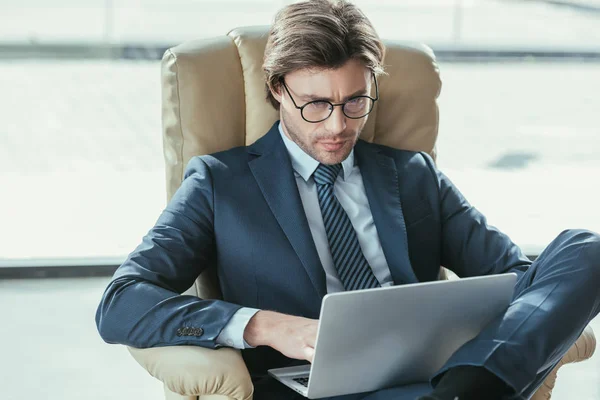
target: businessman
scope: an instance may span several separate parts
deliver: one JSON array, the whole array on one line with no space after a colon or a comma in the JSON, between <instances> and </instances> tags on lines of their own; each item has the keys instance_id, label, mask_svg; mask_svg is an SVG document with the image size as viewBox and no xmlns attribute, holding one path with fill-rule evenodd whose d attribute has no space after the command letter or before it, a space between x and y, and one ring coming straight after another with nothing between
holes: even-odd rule
<instances>
[{"instance_id":1,"label":"businessman","mask_svg":"<svg viewBox=\"0 0 600 400\"><path fill-rule=\"evenodd\" d=\"M377 77L384 73L384 47L368 19L353 5L344 1L314 0L285 6L275 17L264 56L267 100L280 112L280 121L252 145L191 159L181 185L154 226L116 272L101 301L95 319L103 340L141 348L190 344L214 349L225 346L240 348L254 384L256 400L300 398L295 393L267 376L266 369L312 361L321 301L326 293L437 280L441 265L464 277L516 272L518 277L514 298L507 311L456 352L431 380L420 385L338 397L343 400L368 399L528 399L597 313L600 306L600 235L586 230L566 230L553 240L537 259L532 263L506 235L491 227L425 153L398 150L357 139L378 97ZM209 266L216 266L223 300L206 300L180 294L192 285L199 274Z\"/></svg>"}]
</instances>

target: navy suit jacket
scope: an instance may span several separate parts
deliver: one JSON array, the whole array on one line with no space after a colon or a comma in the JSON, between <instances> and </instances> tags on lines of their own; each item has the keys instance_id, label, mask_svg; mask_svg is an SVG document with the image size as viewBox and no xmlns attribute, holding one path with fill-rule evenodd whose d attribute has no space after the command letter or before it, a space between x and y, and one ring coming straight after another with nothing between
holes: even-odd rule
<instances>
[{"instance_id":1,"label":"navy suit jacket","mask_svg":"<svg viewBox=\"0 0 600 400\"><path fill-rule=\"evenodd\" d=\"M178 345L195 345L211 348L220 348L215 339L241 305L315 319L319 317L321 301L326 292L325 274L315 247L297 188L289 155L275 124L266 135L253 144L210 155L193 157L188 164L183 182L153 227L118 269L104 294L96 315L96 322L102 338L109 343L120 343L139 348ZM427 153L399 150L358 140L355 153L383 250L395 285L437 280L441 264L463 277L526 270L531 263L508 237L486 223L484 216L471 206L447 178L439 171ZM296 363L267 346L241 351L253 377L263 376L268 368L280 367ZM205 299L179 295L191 286L200 273L212 266L216 267L223 300Z\"/></svg>"}]
</instances>

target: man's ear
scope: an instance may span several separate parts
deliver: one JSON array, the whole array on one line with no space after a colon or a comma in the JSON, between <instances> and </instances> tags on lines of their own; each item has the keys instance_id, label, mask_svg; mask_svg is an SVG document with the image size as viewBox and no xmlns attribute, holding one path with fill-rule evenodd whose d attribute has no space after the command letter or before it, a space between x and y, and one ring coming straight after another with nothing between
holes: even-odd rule
<instances>
[{"instance_id":1,"label":"man's ear","mask_svg":"<svg viewBox=\"0 0 600 400\"><path fill-rule=\"evenodd\" d=\"M282 95L281 93L282 89L282 85L279 83L278 83L274 85L269 84L269 89L273 97L280 103L282 102Z\"/></svg>"}]
</instances>

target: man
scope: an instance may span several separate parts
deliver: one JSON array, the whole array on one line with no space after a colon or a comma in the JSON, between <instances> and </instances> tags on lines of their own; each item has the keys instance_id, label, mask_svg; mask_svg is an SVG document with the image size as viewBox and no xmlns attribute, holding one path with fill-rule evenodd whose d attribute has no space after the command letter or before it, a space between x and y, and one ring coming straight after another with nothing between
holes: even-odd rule
<instances>
[{"instance_id":1,"label":"man","mask_svg":"<svg viewBox=\"0 0 600 400\"><path fill-rule=\"evenodd\" d=\"M600 301L600 236L585 230L568 230L559 235L532 264L508 237L487 224L485 218L473 208L426 154L394 149L357 140L378 97L377 76L383 73L384 47L369 21L356 7L344 1L315 0L286 6L277 16L270 33L264 60L268 100L280 111L280 119L267 134L252 145L190 160L183 182L156 223L115 274L102 299L95 319L103 340L141 348L176 345L196 345L211 348L226 346L240 348L253 380L256 400L299 398L295 393L267 376L266 369L312 361L321 299L326 293L435 280L441 264L463 277L516 271L518 278L514 299L506 313L485 328L479 336L459 349L429 383L347 396L338 399L468 399L528 398L597 313ZM211 264L217 267L223 300L207 300L177 295L191 286L199 274Z\"/></svg>"}]
</instances>

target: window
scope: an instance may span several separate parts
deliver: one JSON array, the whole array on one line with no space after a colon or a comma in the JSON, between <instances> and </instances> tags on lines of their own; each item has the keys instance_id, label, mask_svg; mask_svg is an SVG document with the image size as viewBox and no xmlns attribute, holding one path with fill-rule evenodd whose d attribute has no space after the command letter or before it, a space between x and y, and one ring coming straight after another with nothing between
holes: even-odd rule
<instances>
[{"instance_id":1,"label":"window","mask_svg":"<svg viewBox=\"0 0 600 400\"><path fill-rule=\"evenodd\" d=\"M160 117L160 56L164 49L187 40L224 34L232 27L270 23L276 10L289 1L193 0L53 1L51 6L40 0L2 3L0 80L4 93L0 153L2 197L0 215L4 228L0 233L2 263L41 259L77 259L120 260L136 247L166 203ZM517 2L486 0L357 0L384 39L425 42L438 53L443 85L440 101L439 165L473 203L529 253L539 252L562 228L581 227L600 231L600 210L595 204L600 158L595 110L599 110L600 74L600 5L594 0Z\"/></svg>"}]
</instances>

